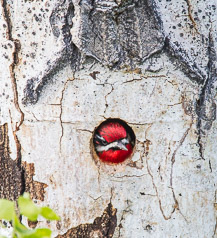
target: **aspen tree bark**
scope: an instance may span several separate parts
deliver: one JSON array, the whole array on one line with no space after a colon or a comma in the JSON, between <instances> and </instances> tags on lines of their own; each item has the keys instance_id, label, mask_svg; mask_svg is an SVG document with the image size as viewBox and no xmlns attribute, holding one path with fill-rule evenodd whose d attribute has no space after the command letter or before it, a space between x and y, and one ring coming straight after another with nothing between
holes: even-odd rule
<instances>
[{"instance_id":1,"label":"aspen tree bark","mask_svg":"<svg viewBox=\"0 0 217 238\"><path fill-rule=\"evenodd\" d=\"M217 237L217 201L216 194L217 172L217 128L216 115L217 85L217 5L215 0L93 0L1 0L0 11L0 59L1 63L0 78L0 197L14 200L25 191L30 193L32 199L40 205L49 205L61 217L61 221L48 223L41 220L36 224L38 227L47 226L53 230L52 237L63 237L166 238L184 237L189 238L205 238ZM133 157L120 164L106 164L93 157L92 137L96 127L108 118L116 118L125 121L135 133L136 142Z\"/></svg>"}]
</instances>

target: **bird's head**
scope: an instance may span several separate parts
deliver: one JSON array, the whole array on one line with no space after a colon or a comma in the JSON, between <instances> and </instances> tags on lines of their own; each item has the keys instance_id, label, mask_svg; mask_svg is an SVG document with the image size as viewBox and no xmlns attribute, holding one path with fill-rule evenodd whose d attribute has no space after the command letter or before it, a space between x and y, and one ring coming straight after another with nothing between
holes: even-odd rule
<instances>
[{"instance_id":1,"label":"bird's head","mask_svg":"<svg viewBox=\"0 0 217 238\"><path fill-rule=\"evenodd\" d=\"M112 163L120 163L129 158L133 151L134 142L133 142L131 137L129 133L122 123L120 123L117 121L108 121L108 122L101 124L97 129L94 136L94 143L97 154L102 161Z\"/></svg>"}]
</instances>

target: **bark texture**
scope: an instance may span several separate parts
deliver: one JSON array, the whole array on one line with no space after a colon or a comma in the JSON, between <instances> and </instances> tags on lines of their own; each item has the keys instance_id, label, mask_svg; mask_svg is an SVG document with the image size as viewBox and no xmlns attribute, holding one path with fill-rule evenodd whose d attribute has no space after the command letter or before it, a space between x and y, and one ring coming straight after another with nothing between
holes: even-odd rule
<instances>
[{"instance_id":1,"label":"bark texture","mask_svg":"<svg viewBox=\"0 0 217 238\"><path fill-rule=\"evenodd\" d=\"M113 237L118 238L169 237L183 237L192 238L216 237L216 226L217 132L216 114L217 66L217 16L215 0L204 1L188 0L171 1L167 0L96 0L20 1L1 0L0 31L1 42L0 61L3 66L0 75L0 163L1 167L0 184L0 197L15 199L24 191L28 191L39 204L48 205L60 215L62 221L47 224L43 220L29 226L47 225L54 230L53 237ZM99 124L109 118L118 118L125 121L133 130L136 136L135 150L132 158L119 165L110 165L93 158L93 153L91 145L94 131Z\"/></svg>"}]
</instances>

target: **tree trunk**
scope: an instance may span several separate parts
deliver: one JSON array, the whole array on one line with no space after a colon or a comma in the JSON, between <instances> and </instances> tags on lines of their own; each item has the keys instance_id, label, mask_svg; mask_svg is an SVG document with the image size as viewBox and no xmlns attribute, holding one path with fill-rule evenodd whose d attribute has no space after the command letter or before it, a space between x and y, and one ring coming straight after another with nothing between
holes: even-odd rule
<instances>
[{"instance_id":1,"label":"tree trunk","mask_svg":"<svg viewBox=\"0 0 217 238\"><path fill-rule=\"evenodd\" d=\"M0 163L1 167L0 182L0 198L15 199L26 190L39 205L48 205L58 213L62 221L47 223L40 219L37 225L50 227L53 231L53 237L120 237L124 238L163 237L209 238L217 237L216 198L217 162L216 158L217 150L216 95L217 81L217 22L216 1L176 0L108 0L104 1L92 0L57 0L53 1L23 0L1 0L1 33L0 112ZM98 125L109 118L121 119L129 125L135 133L136 141L132 157L119 164L108 164L98 159L94 150L93 133Z\"/></svg>"}]
</instances>

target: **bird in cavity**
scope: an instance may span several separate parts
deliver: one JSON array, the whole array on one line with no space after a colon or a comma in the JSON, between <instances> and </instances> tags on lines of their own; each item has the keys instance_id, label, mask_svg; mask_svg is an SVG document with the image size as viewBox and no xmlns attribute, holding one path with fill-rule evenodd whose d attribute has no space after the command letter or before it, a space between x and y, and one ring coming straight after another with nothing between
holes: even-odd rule
<instances>
[{"instance_id":1,"label":"bird in cavity","mask_svg":"<svg viewBox=\"0 0 217 238\"><path fill-rule=\"evenodd\" d=\"M124 161L132 155L134 144L134 142L131 137L129 133L123 124L118 122L119 121L110 121L103 123L99 126L95 132L94 139L94 143L96 152L100 160L104 162L111 163L116 163L114 164L120 163Z\"/></svg>"}]
</instances>

